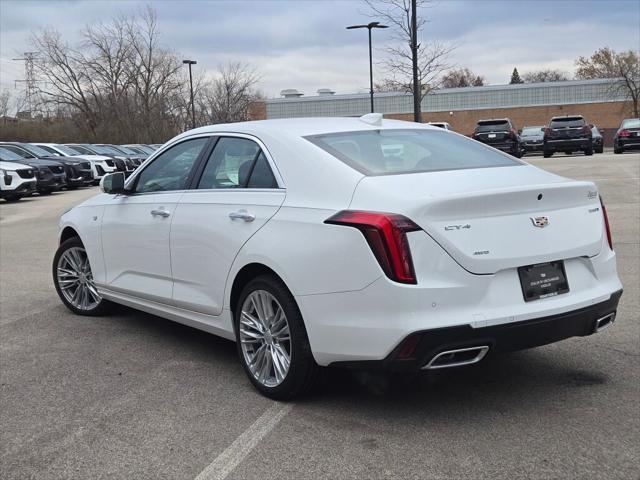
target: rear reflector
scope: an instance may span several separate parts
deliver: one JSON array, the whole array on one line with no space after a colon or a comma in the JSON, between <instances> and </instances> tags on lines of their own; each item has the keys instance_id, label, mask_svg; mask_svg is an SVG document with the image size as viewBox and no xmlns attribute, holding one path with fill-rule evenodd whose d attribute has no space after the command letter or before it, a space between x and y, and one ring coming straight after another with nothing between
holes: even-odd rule
<instances>
[{"instance_id":1,"label":"rear reflector","mask_svg":"<svg viewBox=\"0 0 640 480\"><path fill-rule=\"evenodd\" d=\"M604 221L607 238L610 249L613 250L612 236L611 233L608 217L606 209L602 199L602 197L600 197L600 202L601 204Z\"/></svg>"},{"instance_id":2,"label":"rear reflector","mask_svg":"<svg viewBox=\"0 0 640 480\"><path fill-rule=\"evenodd\" d=\"M413 358L415 352L419 342L422 338L421 334L414 334L409 336L401 343L396 352L395 358L399 360L405 360Z\"/></svg>"},{"instance_id":3,"label":"rear reflector","mask_svg":"<svg viewBox=\"0 0 640 480\"><path fill-rule=\"evenodd\" d=\"M325 223L353 227L361 231L378 262L388 278L397 282L411 284L417 283L406 232L422 230L418 225L402 215L376 212L355 211L344 210L337 213L325 221Z\"/></svg>"}]
</instances>

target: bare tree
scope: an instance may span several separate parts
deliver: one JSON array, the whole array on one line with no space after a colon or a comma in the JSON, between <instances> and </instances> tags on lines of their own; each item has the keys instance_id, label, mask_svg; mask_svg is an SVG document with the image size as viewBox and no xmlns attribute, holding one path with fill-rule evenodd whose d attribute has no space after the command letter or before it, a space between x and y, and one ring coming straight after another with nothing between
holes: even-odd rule
<instances>
[{"instance_id":1,"label":"bare tree","mask_svg":"<svg viewBox=\"0 0 640 480\"><path fill-rule=\"evenodd\" d=\"M525 83L539 83L548 82L567 81L570 79L568 74L563 71L555 69L543 69L539 70L523 73L522 78Z\"/></svg>"},{"instance_id":2,"label":"bare tree","mask_svg":"<svg viewBox=\"0 0 640 480\"><path fill-rule=\"evenodd\" d=\"M392 31L391 36L393 44L387 48L387 59L382 62L387 72L387 77L382 83L390 90L414 93L412 41L413 30L412 19L412 0L364 0L370 11L369 16L389 25ZM449 63L449 56L456 47L446 45L440 42L435 41L417 45L417 80L420 102L432 90L439 87L440 75L452 66ZM416 17L415 29L417 37L427 21L424 17ZM417 7L422 8L429 4L430 0L415 0Z\"/></svg>"},{"instance_id":3,"label":"bare tree","mask_svg":"<svg viewBox=\"0 0 640 480\"><path fill-rule=\"evenodd\" d=\"M466 68L460 68L448 71L441 77L441 88L451 88L475 86L485 86L485 78L472 72L471 70L465 67Z\"/></svg>"},{"instance_id":4,"label":"bare tree","mask_svg":"<svg viewBox=\"0 0 640 480\"><path fill-rule=\"evenodd\" d=\"M250 105L259 95L255 88L259 78L255 70L248 65L240 62L230 62L220 68L218 75L207 85L202 88L199 107L207 123L228 123L248 120Z\"/></svg>"},{"instance_id":5,"label":"bare tree","mask_svg":"<svg viewBox=\"0 0 640 480\"><path fill-rule=\"evenodd\" d=\"M0 94L0 118L2 118L5 123L8 116L11 98L11 93L7 90L3 90Z\"/></svg>"},{"instance_id":6,"label":"bare tree","mask_svg":"<svg viewBox=\"0 0 640 480\"><path fill-rule=\"evenodd\" d=\"M640 116L640 57L637 51L630 50L618 53L607 46L596 51L589 57L580 57L574 62L577 68L575 76L579 79L612 78L612 85L610 89L610 95L615 96L622 94L631 101L634 115L636 117Z\"/></svg>"}]
</instances>

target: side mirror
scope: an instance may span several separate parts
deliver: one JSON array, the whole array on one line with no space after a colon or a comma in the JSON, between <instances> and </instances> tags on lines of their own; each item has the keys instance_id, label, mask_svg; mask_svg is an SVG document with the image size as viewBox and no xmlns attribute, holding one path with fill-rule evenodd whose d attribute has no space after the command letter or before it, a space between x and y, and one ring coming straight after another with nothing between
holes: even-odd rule
<instances>
[{"instance_id":1,"label":"side mirror","mask_svg":"<svg viewBox=\"0 0 640 480\"><path fill-rule=\"evenodd\" d=\"M100 189L103 193L112 194L119 194L125 192L124 186L125 180L125 174L122 172L117 172L115 173L107 174L101 179L100 184Z\"/></svg>"}]
</instances>

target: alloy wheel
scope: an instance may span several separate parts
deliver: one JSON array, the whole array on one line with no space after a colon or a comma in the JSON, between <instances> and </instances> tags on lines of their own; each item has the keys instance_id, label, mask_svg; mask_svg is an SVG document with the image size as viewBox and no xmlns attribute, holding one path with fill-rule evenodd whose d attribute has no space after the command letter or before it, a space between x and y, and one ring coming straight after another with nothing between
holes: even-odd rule
<instances>
[{"instance_id":1,"label":"alloy wheel","mask_svg":"<svg viewBox=\"0 0 640 480\"><path fill-rule=\"evenodd\" d=\"M86 311L91 310L97 306L102 299L98 293L94 283L88 257L84 248L80 247L71 247L65 251L60 257L58 261L56 273L59 287L66 300L75 308Z\"/></svg>"},{"instance_id":2,"label":"alloy wheel","mask_svg":"<svg viewBox=\"0 0 640 480\"><path fill-rule=\"evenodd\" d=\"M267 387L274 387L282 383L287 375L291 361L291 338L288 321L283 308L272 294L265 290L255 290L249 294L242 305L239 328L239 334L243 356L248 369L258 382Z\"/></svg>"}]
</instances>

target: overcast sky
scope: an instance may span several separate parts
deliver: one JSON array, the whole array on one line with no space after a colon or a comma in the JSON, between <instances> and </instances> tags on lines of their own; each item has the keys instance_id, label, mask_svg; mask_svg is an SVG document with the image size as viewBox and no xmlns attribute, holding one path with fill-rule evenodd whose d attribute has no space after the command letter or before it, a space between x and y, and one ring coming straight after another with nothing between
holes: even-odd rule
<instances>
[{"instance_id":1,"label":"overcast sky","mask_svg":"<svg viewBox=\"0 0 640 480\"><path fill-rule=\"evenodd\" d=\"M269 97L277 96L283 88L296 88L312 96L318 88L329 87L340 93L365 92L369 81L366 30L347 31L344 27L350 24L366 22L367 7L360 0L218 1L172 1L139 2L135 0L106 1L92 0L36 1L0 0L0 84L3 89L14 89L14 80L24 77L24 63L11 60L30 48L28 41L30 33L44 27L54 26L71 42L78 40L78 33L85 24L110 18L121 13L132 13L148 2L156 8L163 42L186 58L197 59L199 68L213 72L222 61L240 60L254 65L262 76L260 87ZM521 73L534 69L550 67L573 73L573 60L581 55L588 56L599 47L609 46L617 50L640 49L640 0L541 0L535 1L501 0L438 0L420 13L428 20L420 37L421 42L438 41L458 45L451 60L459 66L467 66L493 84L507 83L515 65ZM374 31L374 61L384 56L383 47L389 40L387 30ZM378 78L382 76L381 67L375 66Z\"/></svg>"}]
</instances>

